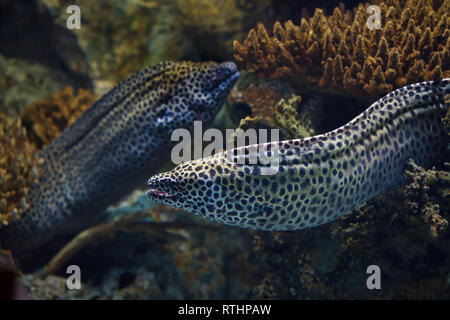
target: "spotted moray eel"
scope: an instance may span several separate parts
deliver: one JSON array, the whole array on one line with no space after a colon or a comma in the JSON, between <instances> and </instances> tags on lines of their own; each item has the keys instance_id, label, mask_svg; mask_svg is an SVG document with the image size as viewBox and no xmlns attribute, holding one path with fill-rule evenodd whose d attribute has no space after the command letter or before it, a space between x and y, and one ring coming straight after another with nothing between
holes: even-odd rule
<instances>
[{"instance_id":1,"label":"spotted moray eel","mask_svg":"<svg viewBox=\"0 0 450 320\"><path fill-rule=\"evenodd\" d=\"M249 164L250 146L228 150L212 156L181 164L171 171L150 177L148 196L155 200L225 224L260 230L296 230L320 225L336 219L401 181L405 164L410 159L414 159L416 163L427 166L440 157L448 143L448 134L441 124L442 115L449 108L450 78L437 82L425 82L409 85L394 91L372 104L368 109L348 123L333 131L308 138L261 144L255 147L269 158L276 150L279 154L278 174L262 176L263 164Z\"/></svg>"},{"instance_id":2,"label":"spotted moray eel","mask_svg":"<svg viewBox=\"0 0 450 320\"><path fill-rule=\"evenodd\" d=\"M231 62L220 63L163 62L144 69L121 82L92 106L67 130L42 151L41 155L44 160L43 173L40 177L39 184L31 187L28 207L20 219L0 229L0 238L3 248L12 249L18 255L31 250L62 232L79 230L82 226L96 220L108 205L116 201L139 185L145 186L144 177L156 173L169 159L165 156L170 145L170 133L177 128L192 128L194 120L210 121L216 115L239 75L236 65Z\"/></svg>"}]
</instances>

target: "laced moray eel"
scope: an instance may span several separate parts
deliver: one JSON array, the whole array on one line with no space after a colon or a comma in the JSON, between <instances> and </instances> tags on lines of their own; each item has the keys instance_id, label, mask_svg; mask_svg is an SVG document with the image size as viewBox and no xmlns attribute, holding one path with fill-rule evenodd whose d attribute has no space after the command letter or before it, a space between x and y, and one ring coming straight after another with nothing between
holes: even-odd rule
<instances>
[{"instance_id":1,"label":"laced moray eel","mask_svg":"<svg viewBox=\"0 0 450 320\"><path fill-rule=\"evenodd\" d=\"M148 196L155 200L225 224L260 230L293 230L307 228L323 224L338 218L402 180L404 166L409 159L414 159L416 163L426 166L437 160L448 144L448 134L440 120L449 106L450 78L437 82L426 82L409 85L394 91L374 103L364 112L345 125L333 131L308 138L256 145L257 151L269 157L277 150L279 157L278 172L273 175L262 175L263 163L249 164L250 146L227 150L209 157L183 163L168 172L161 173L150 178Z\"/></svg>"},{"instance_id":2,"label":"laced moray eel","mask_svg":"<svg viewBox=\"0 0 450 320\"><path fill-rule=\"evenodd\" d=\"M0 229L0 240L3 248L12 249L14 253L19 255L36 247L61 232L71 230L76 231L91 220L95 220L106 207L131 191L137 186L145 186L146 177L157 172L168 160L168 151L172 130L179 128L192 128L195 120L210 122L219 111L239 75L236 65L232 62L217 63L211 62L200 63L184 62L163 62L144 69L121 82L86 111L75 123L43 150L41 155L44 159L43 172L40 176L39 184L31 187L28 207L20 219Z\"/></svg>"}]
</instances>

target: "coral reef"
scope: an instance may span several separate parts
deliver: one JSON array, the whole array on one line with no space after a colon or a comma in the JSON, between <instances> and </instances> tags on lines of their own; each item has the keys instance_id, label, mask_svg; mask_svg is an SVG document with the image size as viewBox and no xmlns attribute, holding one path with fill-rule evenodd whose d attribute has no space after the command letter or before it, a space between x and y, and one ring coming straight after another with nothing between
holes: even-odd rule
<instances>
[{"instance_id":1,"label":"coral reef","mask_svg":"<svg viewBox=\"0 0 450 320\"><path fill-rule=\"evenodd\" d=\"M436 162L436 168L425 169L410 162L404 175L406 184L392 189L387 193L373 199L334 222L310 229L306 229L294 232L253 232L255 254L261 259L266 270L253 290L252 298L261 299L434 299L448 299L450 295L448 280L448 267L450 260L448 222L450 209L449 198L450 177L448 163ZM309 113L297 124L299 117L295 112L304 108L303 102L295 108L295 100L278 104L286 111L275 116L285 120L277 123L287 131L293 131L305 121L311 120ZM380 267L382 274L382 290L367 290L366 281L369 276L366 272L367 267L374 264ZM449 112L442 122L449 127ZM317 130L316 122L311 126ZM444 161L449 157L443 156Z\"/></svg>"},{"instance_id":2,"label":"coral reef","mask_svg":"<svg viewBox=\"0 0 450 320\"><path fill-rule=\"evenodd\" d=\"M271 234L255 232L254 239L254 250L262 259L267 266L267 271L258 285L254 288L252 298L259 299L306 299L331 298L333 297L331 288L323 280L315 267L322 263L322 266L328 267L322 257L318 257L316 262L312 257L313 251L324 253L324 257L334 254L334 247L331 242L326 240L321 242L315 238L313 234L307 231L300 233L291 233L276 232Z\"/></svg>"},{"instance_id":3,"label":"coral reef","mask_svg":"<svg viewBox=\"0 0 450 320\"><path fill-rule=\"evenodd\" d=\"M254 250L263 260L269 269L253 291L253 298L319 299L317 298L360 299L446 299L450 297L447 285L450 241L449 234L445 229L449 211L447 194L450 181L447 171L427 170L414 166L415 171L406 173L408 184L404 187L391 190L389 194L377 197L335 222L312 229L308 229L297 232L277 232L273 234L254 232ZM382 290L366 290L366 267L374 264L380 266L382 273ZM430 214L429 207L439 210ZM422 190L427 190L424 196Z\"/></svg>"},{"instance_id":4,"label":"coral reef","mask_svg":"<svg viewBox=\"0 0 450 320\"><path fill-rule=\"evenodd\" d=\"M250 127L257 128L281 128L280 139L308 137L316 132L325 132L335 128L336 122L344 124L360 111L361 102L350 100L346 97L334 94L312 91L302 97L296 96L290 85L275 79L260 79L243 71L239 80L227 98L227 113L231 118L231 122L224 127L235 126L245 130ZM343 105L337 112L333 104ZM327 119L329 115L332 120Z\"/></svg>"},{"instance_id":5,"label":"coral reef","mask_svg":"<svg viewBox=\"0 0 450 320\"><path fill-rule=\"evenodd\" d=\"M432 237L437 239L439 234L446 230L448 226L448 221L440 215L440 211L449 212L450 208L450 172L441 170L430 169L426 170L411 161L410 165L410 170L406 170L406 172L409 183L405 188L405 194L407 199L407 203L411 211L422 218L428 226ZM434 189L433 191L439 200L440 204L435 203L430 197L430 188Z\"/></svg>"},{"instance_id":6,"label":"coral reef","mask_svg":"<svg viewBox=\"0 0 450 320\"><path fill-rule=\"evenodd\" d=\"M41 162L37 155L37 149L35 145L29 141L26 130L22 125L20 119L14 120L0 113L0 193L2 196L0 200L0 230L2 225L6 225L14 219L19 218L20 213L28 206L24 198L27 194L31 184L36 183L39 172L39 166Z\"/></svg>"},{"instance_id":7,"label":"coral reef","mask_svg":"<svg viewBox=\"0 0 450 320\"><path fill-rule=\"evenodd\" d=\"M298 86L314 84L324 88L331 87L338 91L357 96L367 95L377 97L404 85L425 80L435 80L450 76L450 18L448 14L450 7L450 0L434 1L391 0L378 3L381 10L381 29L372 30L365 26L369 15L365 12L369 4L360 5L351 12L341 6L335 8L332 15L328 17L318 8L310 19L303 18L298 26L287 20L283 27L278 21L274 24L272 37L261 23L251 30L242 45L239 41L234 41L235 57L250 72L263 76L290 80Z\"/></svg>"},{"instance_id":8,"label":"coral reef","mask_svg":"<svg viewBox=\"0 0 450 320\"><path fill-rule=\"evenodd\" d=\"M27 133L31 141L41 148L58 136L68 127L86 110L95 102L97 97L93 95L92 90L88 89L80 89L75 95L73 87L67 87L63 90L55 94L49 98L43 100L32 104L26 108L20 117L24 126L27 128Z\"/></svg>"},{"instance_id":9,"label":"coral reef","mask_svg":"<svg viewBox=\"0 0 450 320\"><path fill-rule=\"evenodd\" d=\"M24 289L28 294L30 299L37 300L59 300L82 299L92 299L98 296L98 291L92 291L91 287L82 282L81 289L73 290L68 289L67 284L67 277L57 276L52 275L45 278L40 278L32 274L28 274L21 277L20 281Z\"/></svg>"},{"instance_id":10,"label":"coral reef","mask_svg":"<svg viewBox=\"0 0 450 320\"><path fill-rule=\"evenodd\" d=\"M405 84L450 76L450 0L374 0L381 8L381 29L372 31L365 26L368 16L366 3L348 11L341 5L326 14L318 8L311 17L297 1L203 0L129 0L71 1L82 8L82 29L70 31L66 29L67 1L52 0L6 1L18 9L0 22L10 31L0 52L0 112L0 142L0 228L21 216L29 186L38 180L40 160L36 153L76 120L97 99L91 90L78 89L91 86L87 78L94 79L96 94L105 92L117 82L143 66L162 60L228 60L234 52L236 58L251 74L241 73L241 79L228 98L228 111L241 127L280 127L287 137L299 138L333 129L361 111L361 95L372 99ZM450 234L448 229L450 180L448 163L436 163L434 168L426 169L410 163L405 174L406 184L372 200L335 222L315 228L292 232L258 232L212 224L172 209L143 211L148 204L137 193L119 205L107 209L113 220L83 231L38 274L21 275L22 296L34 299L200 299L281 298L296 299L339 298L450 299ZM81 265L83 272L82 290L67 290L64 266L72 263ZM382 290L368 290L366 268L374 263L382 269ZM295 17L297 22L275 23L271 36L264 26L273 25L265 9L274 10L278 18ZM0 274L4 265L15 269L10 253L0 250ZM450 109L442 120L450 131ZM317 1L307 1L308 8L318 7ZM246 36L258 19L265 22L259 25ZM29 2L34 10L20 10ZM275 79L256 79L261 76ZM21 274L14 271L14 279Z\"/></svg>"},{"instance_id":11,"label":"coral reef","mask_svg":"<svg viewBox=\"0 0 450 320\"><path fill-rule=\"evenodd\" d=\"M448 132L448 133L450 137L450 108L448 108L448 109L445 116L442 118L442 122L444 126L445 126ZM450 105L450 94L446 96L446 100L445 102Z\"/></svg>"},{"instance_id":12,"label":"coral reef","mask_svg":"<svg viewBox=\"0 0 450 320\"><path fill-rule=\"evenodd\" d=\"M415 214L408 210L401 192L398 190L389 196L382 196L364 205L336 222L309 230L271 234L255 232L254 250L263 260L268 270L253 291L253 298L320 299L398 299L437 298L448 299L449 293L446 284L448 275L449 253L448 247L449 241L448 233L436 238L431 236L426 222L420 219L415 219L411 223L411 215ZM368 290L366 286L366 267L376 264L382 269L382 290Z\"/></svg>"}]
</instances>

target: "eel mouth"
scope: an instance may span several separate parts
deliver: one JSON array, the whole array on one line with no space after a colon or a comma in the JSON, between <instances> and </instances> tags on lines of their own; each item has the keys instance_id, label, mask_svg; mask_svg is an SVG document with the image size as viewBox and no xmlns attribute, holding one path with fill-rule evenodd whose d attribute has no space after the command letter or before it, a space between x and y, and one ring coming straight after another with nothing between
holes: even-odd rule
<instances>
[{"instance_id":1,"label":"eel mouth","mask_svg":"<svg viewBox=\"0 0 450 320\"><path fill-rule=\"evenodd\" d=\"M172 178L157 175L149 179L148 184L150 188L146 195L152 199L158 201L162 201L166 203L169 202L175 201L177 197L174 191L174 188L176 184L176 180Z\"/></svg>"},{"instance_id":2,"label":"eel mouth","mask_svg":"<svg viewBox=\"0 0 450 320\"><path fill-rule=\"evenodd\" d=\"M150 189L147 193L148 196L155 199L171 199L176 197L176 195L172 194L171 193L156 189Z\"/></svg>"}]
</instances>

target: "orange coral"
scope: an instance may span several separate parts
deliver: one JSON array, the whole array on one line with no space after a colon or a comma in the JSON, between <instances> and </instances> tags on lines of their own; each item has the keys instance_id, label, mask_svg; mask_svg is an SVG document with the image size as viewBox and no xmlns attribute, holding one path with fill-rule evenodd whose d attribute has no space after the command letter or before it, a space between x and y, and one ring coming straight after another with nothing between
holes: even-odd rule
<instances>
[{"instance_id":1,"label":"orange coral","mask_svg":"<svg viewBox=\"0 0 450 320\"><path fill-rule=\"evenodd\" d=\"M24 197L28 192L29 187L32 183L37 182L40 160L37 156L37 150L34 144L30 142L20 120L14 120L0 113L0 194L2 195L0 201L0 226L8 224L11 220L19 217L21 211L27 207Z\"/></svg>"},{"instance_id":2,"label":"orange coral","mask_svg":"<svg viewBox=\"0 0 450 320\"><path fill-rule=\"evenodd\" d=\"M29 138L40 148L45 145L58 136L69 126L86 110L95 102L96 98L90 89L80 89L76 96L72 87L67 87L62 91L57 93L51 97L42 101L37 102L27 107L21 116L21 120L28 131Z\"/></svg>"},{"instance_id":3,"label":"orange coral","mask_svg":"<svg viewBox=\"0 0 450 320\"><path fill-rule=\"evenodd\" d=\"M276 126L276 123L273 118L273 114L277 112L277 104L280 99L289 96L290 93L287 87L282 86L281 84L269 83L257 83L251 83L246 87L241 89L237 87L233 88L228 99L231 105L234 103L243 103L247 104L251 107L252 115L264 124L272 126Z\"/></svg>"},{"instance_id":4,"label":"orange coral","mask_svg":"<svg viewBox=\"0 0 450 320\"><path fill-rule=\"evenodd\" d=\"M261 23L251 30L243 44L234 41L235 58L251 72L267 77L295 79L296 84L312 83L324 87L331 87L356 95L380 96L406 84L427 80L435 80L450 76L450 4L450 0L433 1L389 0L378 3L381 10L381 29L370 30L366 25L369 15L366 11L369 4L361 4L351 12L345 11L343 5L335 8L332 15L327 17L321 9L317 9L312 17L308 19L302 18L299 27L288 20L283 26L277 21L273 28L273 35L269 36L268 32Z\"/></svg>"}]
</instances>

